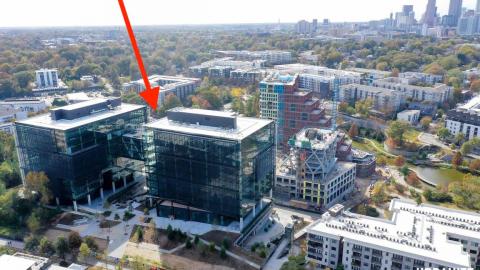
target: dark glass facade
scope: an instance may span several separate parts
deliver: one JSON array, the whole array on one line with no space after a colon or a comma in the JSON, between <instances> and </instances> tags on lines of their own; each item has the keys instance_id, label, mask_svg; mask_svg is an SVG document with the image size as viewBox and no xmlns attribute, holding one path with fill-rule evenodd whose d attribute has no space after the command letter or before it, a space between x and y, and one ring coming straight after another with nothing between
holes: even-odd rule
<instances>
[{"instance_id":1,"label":"dark glass facade","mask_svg":"<svg viewBox=\"0 0 480 270\"><path fill-rule=\"evenodd\" d=\"M240 140L219 138L199 134L189 134L150 127L146 127L144 137L146 152L145 166L148 175L147 180L150 195L183 204L200 210L205 210L214 215L210 216L201 211L190 211L189 216L181 209L177 214L189 219L204 222L212 218L225 218L237 220L247 215L253 207L263 196L267 197L272 186L275 168L275 151L274 140L275 130L274 123L272 122ZM161 207L161 211L170 211Z\"/></svg>"},{"instance_id":2,"label":"dark glass facade","mask_svg":"<svg viewBox=\"0 0 480 270\"><path fill-rule=\"evenodd\" d=\"M133 110L80 126L67 129L58 129L23 123L15 123L17 149L20 162L20 168L24 176L31 171L44 171L49 178L53 194L63 202L81 199L91 192L95 192L102 184L102 171L110 166L117 157L129 157L128 149L122 141L124 134L142 126L147 120L147 112L145 107Z\"/></svg>"}]
</instances>

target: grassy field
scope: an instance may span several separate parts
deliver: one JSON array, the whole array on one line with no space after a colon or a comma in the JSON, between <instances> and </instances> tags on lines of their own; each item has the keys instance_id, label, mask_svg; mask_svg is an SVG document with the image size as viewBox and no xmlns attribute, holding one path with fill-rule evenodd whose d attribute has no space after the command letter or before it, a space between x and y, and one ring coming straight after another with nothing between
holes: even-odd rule
<instances>
[{"instance_id":1,"label":"grassy field","mask_svg":"<svg viewBox=\"0 0 480 270\"><path fill-rule=\"evenodd\" d=\"M409 129L404 135L405 140L406 140L413 143L419 143L418 137L420 134L420 132L414 129Z\"/></svg>"}]
</instances>

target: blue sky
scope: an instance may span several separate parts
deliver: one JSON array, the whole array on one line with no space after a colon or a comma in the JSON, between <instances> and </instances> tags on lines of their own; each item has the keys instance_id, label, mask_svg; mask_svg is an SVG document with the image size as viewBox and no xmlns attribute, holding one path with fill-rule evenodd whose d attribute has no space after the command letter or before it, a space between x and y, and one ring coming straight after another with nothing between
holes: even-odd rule
<instances>
[{"instance_id":1,"label":"blue sky","mask_svg":"<svg viewBox=\"0 0 480 270\"><path fill-rule=\"evenodd\" d=\"M218 23L246 23L283 22L295 22L302 19L311 19L316 18L320 20L327 18L333 21L364 21L385 18L392 12L399 11L404 4L414 4L417 19L419 19L425 10L427 0L282 0L137 0L124 0L133 25L205 24ZM123 23L117 0L0 0L0 27L31 26L81 26L104 25L122 25ZM438 11L442 14L447 12L449 0L437 0ZM464 7L474 8L476 0L464 0Z\"/></svg>"}]
</instances>

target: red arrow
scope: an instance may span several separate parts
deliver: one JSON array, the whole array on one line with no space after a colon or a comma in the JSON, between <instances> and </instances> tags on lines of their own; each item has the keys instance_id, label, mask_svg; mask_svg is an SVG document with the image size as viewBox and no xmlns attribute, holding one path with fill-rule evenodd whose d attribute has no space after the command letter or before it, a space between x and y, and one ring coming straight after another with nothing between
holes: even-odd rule
<instances>
[{"instance_id":1,"label":"red arrow","mask_svg":"<svg viewBox=\"0 0 480 270\"><path fill-rule=\"evenodd\" d=\"M160 87L156 87L152 88L151 87L143 62L136 40L125 6L123 0L118 0L119 4L125 23L129 36L138 64L145 86L145 90L139 93L140 95L147 103L153 110L156 110L158 105L158 99Z\"/></svg>"}]
</instances>

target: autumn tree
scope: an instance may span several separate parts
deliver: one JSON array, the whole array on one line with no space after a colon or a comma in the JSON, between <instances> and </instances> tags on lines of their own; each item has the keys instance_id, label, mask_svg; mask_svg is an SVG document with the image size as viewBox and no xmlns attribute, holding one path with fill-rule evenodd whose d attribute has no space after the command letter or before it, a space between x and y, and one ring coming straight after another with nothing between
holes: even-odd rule
<instances>
[{"instance_id":1,"label":"autumn tree","mask_svg":"<svg viewBox=\"0 0 480 270\"><path fill-rule=\"evenodd\" d=\"M470 90L474 91L475 92L479 92L480 90L480 80L476 79L477 80L472 81L470 85Z\"/></svg>"},{"instance_id":2,"label":"autumn tree","mask_svg":"<svg viewBox=\"0 0 480 270\"><path fill-rule=\"evenodd\" d=\"M386 131L387 136L398 146L402 145L404 142L404 134L411 128L409 124L407 122L401 121L391 121Z\"/></svg>"},{"instance_id":3,"label":"autumn tree","mask_svg":"<svg viewBox=\"0 0 480 270\"><path fill-rule=\"evenodd\" d=\"M394 161L395 166L400 167L404 165L405 163L405 159L404 157L400 155L401 156L397 156Z\"/></svg>"},{"instance_id":4,"label":"autumn tree","mask_svg":"<svg viewBox=\"0 0 480 270\"><path fill-rule=\"evenodd\" d=\"M40 198L40 203L47 204L53 197L53 196L49 188L49 180L47 176L44 172L29 172L25 178L25 194L27 197L34 198L38 195Z\"/></svg>"},{"instance_id":5,"label":"autumn tree","mask_svg":"<svg viewBox=\"0 0 480 270\"><path fill-rule=\"evenodd\" d=\"M416 174L415 172L409 172L408 176L406 177L406 181L409 185L414 186L416 187L420 185L420 180Z\"/></svg>"},{"instance_id":6,"label":"autumn tree","mask_svg":"<svg viewBox=\"0 0 480 270\"><path fill-rule=\"evenodd\" d=\"M475 159L471 161L469 165L469 169L472 171L475 171L480 169L480 160L476 159Z\"/></svg>"},{"instance_id":7,"label":"autumn tree","mask_svg":"<svg viewBox=\"0 0 480 270\"><path fill-rule=\"evenodd\" d=\"M356 124L354 123L353 123L350 128L348 134L352 139L358 136L358 128Z\"/></svg>"},{"instance_id":8,"label":"autumn tree","mask_svg":"<svg viewBox=\"0 0 480 270\"><path fill-rule=\"evenodd\" d=\"M449 136L450 138L451 134L450 131L446 128L440 128L437 133L437 136L442 140L446 140Z\"/></svg>"},{"instance_id":9,"label":"autumn tree","mask_svg":"<svg viewBox=\"0 0 480 270\"><path fill-rule=\"evenodd\" d=\"M428 130L429 127L432 122L432 117L428 116L426 116L422 118L420 122L421 125L424 130Z\"/></svg>"},{"instance_id":10,"label":"autumn tree","mask_svg":"<svg viewBox=\"0 0 480 270\"><path fill-rule=\"evenodd\" d=\"M458 151L453 155L453 156L451 161L452 165L456 168L462 164L463 160L462 154Z\"/></svg>"}]
</instances>

